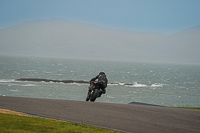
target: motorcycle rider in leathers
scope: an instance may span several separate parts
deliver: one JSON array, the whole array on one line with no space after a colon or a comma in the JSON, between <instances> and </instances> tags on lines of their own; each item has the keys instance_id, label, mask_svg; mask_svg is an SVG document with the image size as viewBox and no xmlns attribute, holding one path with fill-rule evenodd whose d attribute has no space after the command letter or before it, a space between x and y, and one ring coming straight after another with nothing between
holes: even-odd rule
<instances>
[{"instance_id":1,"label":"motorcycle rider in leathers","mask_svg":"<svg viewBox=\"0 0 200 133\"><path fill-rule=\"evenodd\" d=\"M106 76L104 72L100 72L99 75L98 75L90 80L90 86L88 88L88 96L86 100L87 101L90 99L88 98L90 94L90 93L95 86L94 85L95 80L99 79L98 80L98 82L102 84L99 84L102 91L100 93L99 97L101 97L101 95L106 93L106 89L105 89L107 86L108 81Z\"/></svg>"}]
</instances>

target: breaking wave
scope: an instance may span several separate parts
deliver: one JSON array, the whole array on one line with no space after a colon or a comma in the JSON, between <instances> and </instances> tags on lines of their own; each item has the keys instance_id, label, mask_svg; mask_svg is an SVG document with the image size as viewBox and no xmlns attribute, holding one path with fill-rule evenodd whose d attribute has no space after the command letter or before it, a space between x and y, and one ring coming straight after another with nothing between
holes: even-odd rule
<instances>
[{"instance_id":1,"label":"breaking wave","mask_svg":"<svg viewBox=\"0 0 200 133\"><path fill-rule=\"evenodd\" d=\"M86 84L87 82L87 84L90 82L86 81L78 80L80 81L76 80L52 80L46 79L32 78L23 78L19 79L16 79L16 81L26 81L41 82L48 82L53 83L51 82L60 83L82 83Z\"/></svg>"},{"instance_id":2,"label":"breaking wave","mask_svg":"<svg viewBox=\"0 0 200 133\"><path fill-rule=\"evenodd\" d=\"M67 83L77 85L79 86L83 84L89 84L89 82L88 81L80 80L52 80L48 79L32 78L20 78L22 79L10 80L13 81L29 81L38 82L42 82L57 83ZM108 83L108 85L113 86L119 86L135 87L155 87L153 88L158 87L163 87L164 84L160 84L156 83L151 85L141 84L136 82L132 84L126 83ZM25 85L28 86L34 86L34 84L27 84L29 85Z\"/></svg>"},{"instance_id":3,"label":"breaking wave","mask_svg":"<svg viewBox=\"0 0 200 133\"><path fill-rule=\"evenodd\" d=\"M20 85L23 86L37 86L34 84L26 84L24 85Z\"/></svg>"},{"instance_id":4,"label":"breaking wave","mask_svg":"<svg viewBox=\"0 0 200 133\"><path fill-rule=\"evenodd\" d=\"M132 85L126 85L124 86L133 87L147 87L147 85L143 84L139 84L136 82Z\"/></svg>"},{"instance_id":5,"label":"breaking wave","mask_svg":"<svg viewBox=\"0 0 200 133\"><path fill-rule=\"evenodd\" d=\"M13 79L0 79L0 83L6 83L15 82L15 80Z\"/></svg>"},{"instance_id":6,"label":"breaking wave","mask_svg":"<svg viewBox=\"0 0 200 133\"><path fill-rule=\"evenodd\" d=\"M164 84L152 84L151 87L163 87Z\"/></svg>"}]
</instances>

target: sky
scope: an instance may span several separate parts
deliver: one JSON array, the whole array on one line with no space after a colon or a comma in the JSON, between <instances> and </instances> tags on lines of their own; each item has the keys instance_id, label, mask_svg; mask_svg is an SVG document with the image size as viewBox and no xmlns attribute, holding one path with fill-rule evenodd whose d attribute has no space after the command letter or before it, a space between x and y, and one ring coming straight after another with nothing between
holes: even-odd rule
<instances>
[{"instance_id":1,"label":"sky","mask_svg":"<svg viewBox=\"0 0 200 133\"><path fill-rule=\"evenodd\" d=\"M58 18L70 20L87 23L109 28L115 29L119 29L135 31L152 32L158 32L170 34L183 30L187 28L195 26L200 25L200 0L0 0L0 29L1 29L16 25L29 21L40 19L45 19Z\"/></svg>"},{"instance_id":2,"label":"sky","mask_svg":"<svg viewBox=\"0 0 200 133\"><path fill-rule=\"evenodd\" d=\"M200 0L0 0L0 55L5 55L34 56L68 58L91 59L100 59L128 61L149 62L179 63L200 64L200 5Z\"/></svg>"}]
</instances>

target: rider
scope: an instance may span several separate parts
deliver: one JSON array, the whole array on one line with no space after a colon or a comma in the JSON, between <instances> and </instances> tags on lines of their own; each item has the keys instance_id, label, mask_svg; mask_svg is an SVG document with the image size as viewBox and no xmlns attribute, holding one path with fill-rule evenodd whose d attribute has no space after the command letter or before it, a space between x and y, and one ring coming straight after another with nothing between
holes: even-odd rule
<instances>
[{"instance_id":1,"label":"rider","mask_svg":"<svg viewBox=\"0 0 200 133\"><path fill-rule=\"evenodd\" d=\"M99 97L101 97L101 95L106 93L106 89L105 89L107 86L108 81L104 72L100 72L99 75L97 75L94 79L93 77L90 81L90 86L88 87L89 91L88 89L88 95L89 97L90 93L95 86L94 85L95 80L98 79L98 82L101 84L99 84L101 89L103 90L101 91Z\"/></svg>"}]
</instances>

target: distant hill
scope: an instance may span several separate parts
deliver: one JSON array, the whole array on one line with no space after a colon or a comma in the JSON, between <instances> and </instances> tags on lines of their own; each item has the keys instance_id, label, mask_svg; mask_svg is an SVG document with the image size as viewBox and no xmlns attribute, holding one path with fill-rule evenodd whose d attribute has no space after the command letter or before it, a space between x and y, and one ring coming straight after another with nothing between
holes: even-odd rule
<instances>
[{"instance_id":1,"label":"distant hill","mask_svg":"<svg viewBox=\"0 0 200 133\"><path fill-rule=\"evenodd\" d=\"M132 61L157 62L191 63L200 63L200 26L190 28L171 35L161 33L147 32L142 32L110 29L89 24L76 22L60 19L50 19L48 20L37 20L28 22L15 26L0 30L0 54L11 55L19 55L42 56L62 57L71 58L94 59L124 60Z\"/></svg>"}]
</instances>

